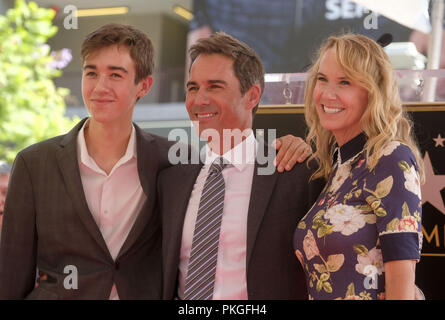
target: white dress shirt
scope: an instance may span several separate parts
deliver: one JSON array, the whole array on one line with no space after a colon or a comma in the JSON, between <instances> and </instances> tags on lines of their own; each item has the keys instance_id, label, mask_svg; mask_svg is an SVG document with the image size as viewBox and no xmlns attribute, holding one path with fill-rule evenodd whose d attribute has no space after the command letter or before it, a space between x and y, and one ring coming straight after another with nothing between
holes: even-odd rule
<instances>
[{"instance_id":1,"label":"white dress shirt","mask_svg":"<svg viewBox=\"0 0 445 320\"><path fill-rule=\"evenodd\" d=\"M126 151L122 158L117 162L108 175L100 168L89 154L87 148L84 136L84 128L88 126L89 120L87 120L79 132L77 142L78 161L82 183L87 203L90 211L95 221L99 228L109 250L111 257L115 260L135 221L146 199L140 182L137 168L136 137L135 128L133 127ZM119 299L115 285L114 284L110 295L110 299Z\"/></svg>"},{"instance_id":2,"label":"white dress shirt","mask_svg":"<svg viewBox=\"0 0 445 320\"><path fill-rule=\"evenodd\" d=\"M234 167L226 167L222 172L225 182L225 190L223 214L221 224L213 300L227 299L240 300L247 300L246 263L247 231L247 220L254 169L257 142L252 132L247 138L222 156ZM185 217L182 238L182 244L180 253L178 297L182 299L183 295L196 219L202 192L211 163L220 155L213 153L207 145L205 163L193 187Z\"/></svg>"}]
</instances>

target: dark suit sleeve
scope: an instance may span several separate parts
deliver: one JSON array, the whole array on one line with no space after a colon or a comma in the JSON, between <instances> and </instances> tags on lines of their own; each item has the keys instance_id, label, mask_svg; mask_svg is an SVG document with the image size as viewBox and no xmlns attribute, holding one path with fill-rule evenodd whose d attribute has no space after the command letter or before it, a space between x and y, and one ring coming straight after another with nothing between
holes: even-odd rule
<instances>
[{"instance_id":1,"label":"dark suit sleeve","mask_svg":"<svg viewBox=\"0 0 445 320\"><path fill-rule=\"evenodd\" d=\"M19 154L14 163L10 179L5 205L0 245L0 299L23 299L33 290L35 282L36 270L37 235L36 231L34 197L30 175L25 162L21 154Z\"/></svg>"},{"instance_id":2,"label":"dark suit sleeve","mask_svg":"<svg viewBox=\"0 0 445 320\"><path fill-rule=\"evenodd\" d=\"M163 230L163 225L162 206L163 196L161 182L162 184L161 178L162 180L162 171L158 174L157 178L157 182L156 199L155 212L158 216L161 222L161 230Z\"/></svg>"},{"instance_id":3,"label":"dark suit sleeve","mask_svg":"<svg viewBox=\"0 0 445 320\"><path fill-rule=\"evenodd\" d=\"M323 178L319 178L315 180L311 180L309 183L309 202L311 208L313 204L314 204L324 187L326 183L325 179Z\"/></svg>"}]
</instances>

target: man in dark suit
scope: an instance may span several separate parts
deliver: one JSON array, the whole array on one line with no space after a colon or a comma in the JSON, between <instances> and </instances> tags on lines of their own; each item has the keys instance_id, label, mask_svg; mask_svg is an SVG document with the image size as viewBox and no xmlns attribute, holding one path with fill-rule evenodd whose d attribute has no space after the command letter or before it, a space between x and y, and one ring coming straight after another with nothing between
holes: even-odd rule
<instances>
[{"instance_id":1,"label":"man in dark suit","mask_svg":"<svg viewBox=\"0 0 445 320\"><path fill-rule=\"evenodd\" d=\"M167 154L171 143L165 139L146 133L131 122L135 102L148 92L153 82L153 48L151 42L143 32L129 26L109 24L88 35L82 46L83 67L82 84L83 99L92 117L83 120L67 134L31 146L19 153L14 163L5 206L0 255L0 299L161 299L160 220L152 211L155 202L157 172L169 165ZM36 268L46 276L35 289Z\"/></svg>"},{"instance_id":2,"label":"man in dark suit","mask_svg":"<svg viewBox=\"0 0 445 320\"><path fill-rule=\"evenodd\" d=\"M195 122L199 135L207 140L205 160L200 164L178 165L162 171L158 180L158 194L163 230L163 270L164 276L163 299L307 299L304 274L292 247L292 237L298 222L309 209L321 190L321 181L309 184L309 178L312 172L305 164L298 164L290 171L283 173L261 171L258 155L271 150L256 141L251 130L253 118L264 87L264 68L257 54L245 44L224 33L216 33L208 38L200 39L190 50L191 60L190 77L187 83L186 106L191 120Z\"/></svg>"}]
</instances>

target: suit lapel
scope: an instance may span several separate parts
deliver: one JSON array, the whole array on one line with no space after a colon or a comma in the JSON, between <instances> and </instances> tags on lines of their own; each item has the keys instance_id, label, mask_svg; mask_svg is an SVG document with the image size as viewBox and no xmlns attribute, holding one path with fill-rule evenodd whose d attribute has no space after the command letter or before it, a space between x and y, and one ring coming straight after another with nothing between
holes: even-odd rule
<instances>
[{"instance_id":1,"label":"suit lapel","mask_svg":"<svg viewBox=\"0 0 445 320\"><path fill-rule=\"evenodd\" d=\"M198 164L194 165L190 164L191 165L180 165L180 172L177 180L182 182L173 185L174 189L172 188L170 197L176 197L176 199L172 199L172 203L174 203L174 207L167 211L172 214L170 214L165 222L167 227L169 225L169 231L170 245L168 245L167 249L177 253L178 258L182 240L183 226L186 213L193 188L197 178L202 168L202 164Z\"/></svg>"},{"instance_id":2,"label":"suit lapel","mask_svg":"<svg viewBox=\"0 0 445 320\"><path fill-rule=\"evenodd\" d=\"M154 138L149 134L145 132L136 125L134 125L136 130L137 156L137 161L138 173L141 185L147 197L149 197L152 190L156 187L155 183L158 172L159 162L159 158L164 156L159 154L159 150L157 150L154 144Z\"/></svg>"},{"instance_id":3,"label":"suit lapel","mask_svg":"<svg viewBox=\"0 0 445 320\"><path fill-rule=\"evenodd\" d=\"M254 170L249 206L247 222L247 242L246 265L248 267L258 233L269 203L277 180L277 173L270 175L258 175L258 168L260 165L256 162Z\"/></svg>"},{"instance_id":4,"label":"suit lapel","mask_svg":"<svg viewBox=\"0 0 445 320\"><path fill-rule=\"evenodd\" d=\"M168 183L168 188L163 189L162 202L162 212L163 218L162 222L163 232L163 249L164 293L165 297L174 296L177 288L177 281L184 222L190 197L196 180L203 166L198 164L194 165L178 165L173 173L175 178L182 183Z\"/></svg>"},{"instance_id":5,"label":"suit lapel","mask_svg":"<svg viewBox=\"0 0 445 320\"><path fill-rule=\"evenodd\" d=\"M108 249L101 233L88 207L86 200L80 175L77 154L77 136L79 131L86 119L83 119L80 123L73 128L62 140L60 144L61 148L57 151L56 156L57 160L68 194L77 213L88 231L103 250L109 254Z\"/></svg>"},{"instance_id":6,"label":"suit lapel","mask_svg":"<svg viewBox=\"0 0 445 320\"><path fill-rule=\"evenodd\" d=\"M134 124L136 132L137 164L139 179L143 190L147 198L130 231L117 257L119 257L132 247L146 227L148 223L156 223L152 220L154 212L154 206L156 199L156 180L160 164L159 163L159 158L164 156L159 154L159 150L155 146L153 137Z\"/></svg>"}]
</instances>

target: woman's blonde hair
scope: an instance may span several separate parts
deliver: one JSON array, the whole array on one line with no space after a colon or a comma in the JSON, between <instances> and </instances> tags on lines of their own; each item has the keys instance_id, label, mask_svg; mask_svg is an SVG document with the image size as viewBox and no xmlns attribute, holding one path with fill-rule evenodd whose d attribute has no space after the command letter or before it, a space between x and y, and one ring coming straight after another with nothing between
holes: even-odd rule
<instances>
[{"instance_id":1,"label":"woman's blonde hair","mask_svg":"<svg viewBox=\"0 0 445 320\"><path fill-rule=\"evenodd\" d=\"M378 163L380 150L391 141L398 141L409 146L415 156L420 172L421 181L424 181L423 161L415 139L412 132L412 123L408 116L403 110L393 67L387 55L379 44L365 36L354 34L346 34L339 36L331 36L320 48L315 62L309 71L306 83L305 98L305 118L309 129L309 133L306 139L307 143L316 146L316 151L308 160L317 159L319 163L319 169L313 174L312 179L323 177L328 178L332 171L332 159L336 141L332 133L322 127L318 116L313 98L313 94L321 61L326 51L331 48L335 51L337 62L342 68L346 76L353 82L367 90L368 94L368 105L361 119L362 128L367 137L367 141L364 148L368 166L372 171Z\"/></svg>"}]
</instances>

